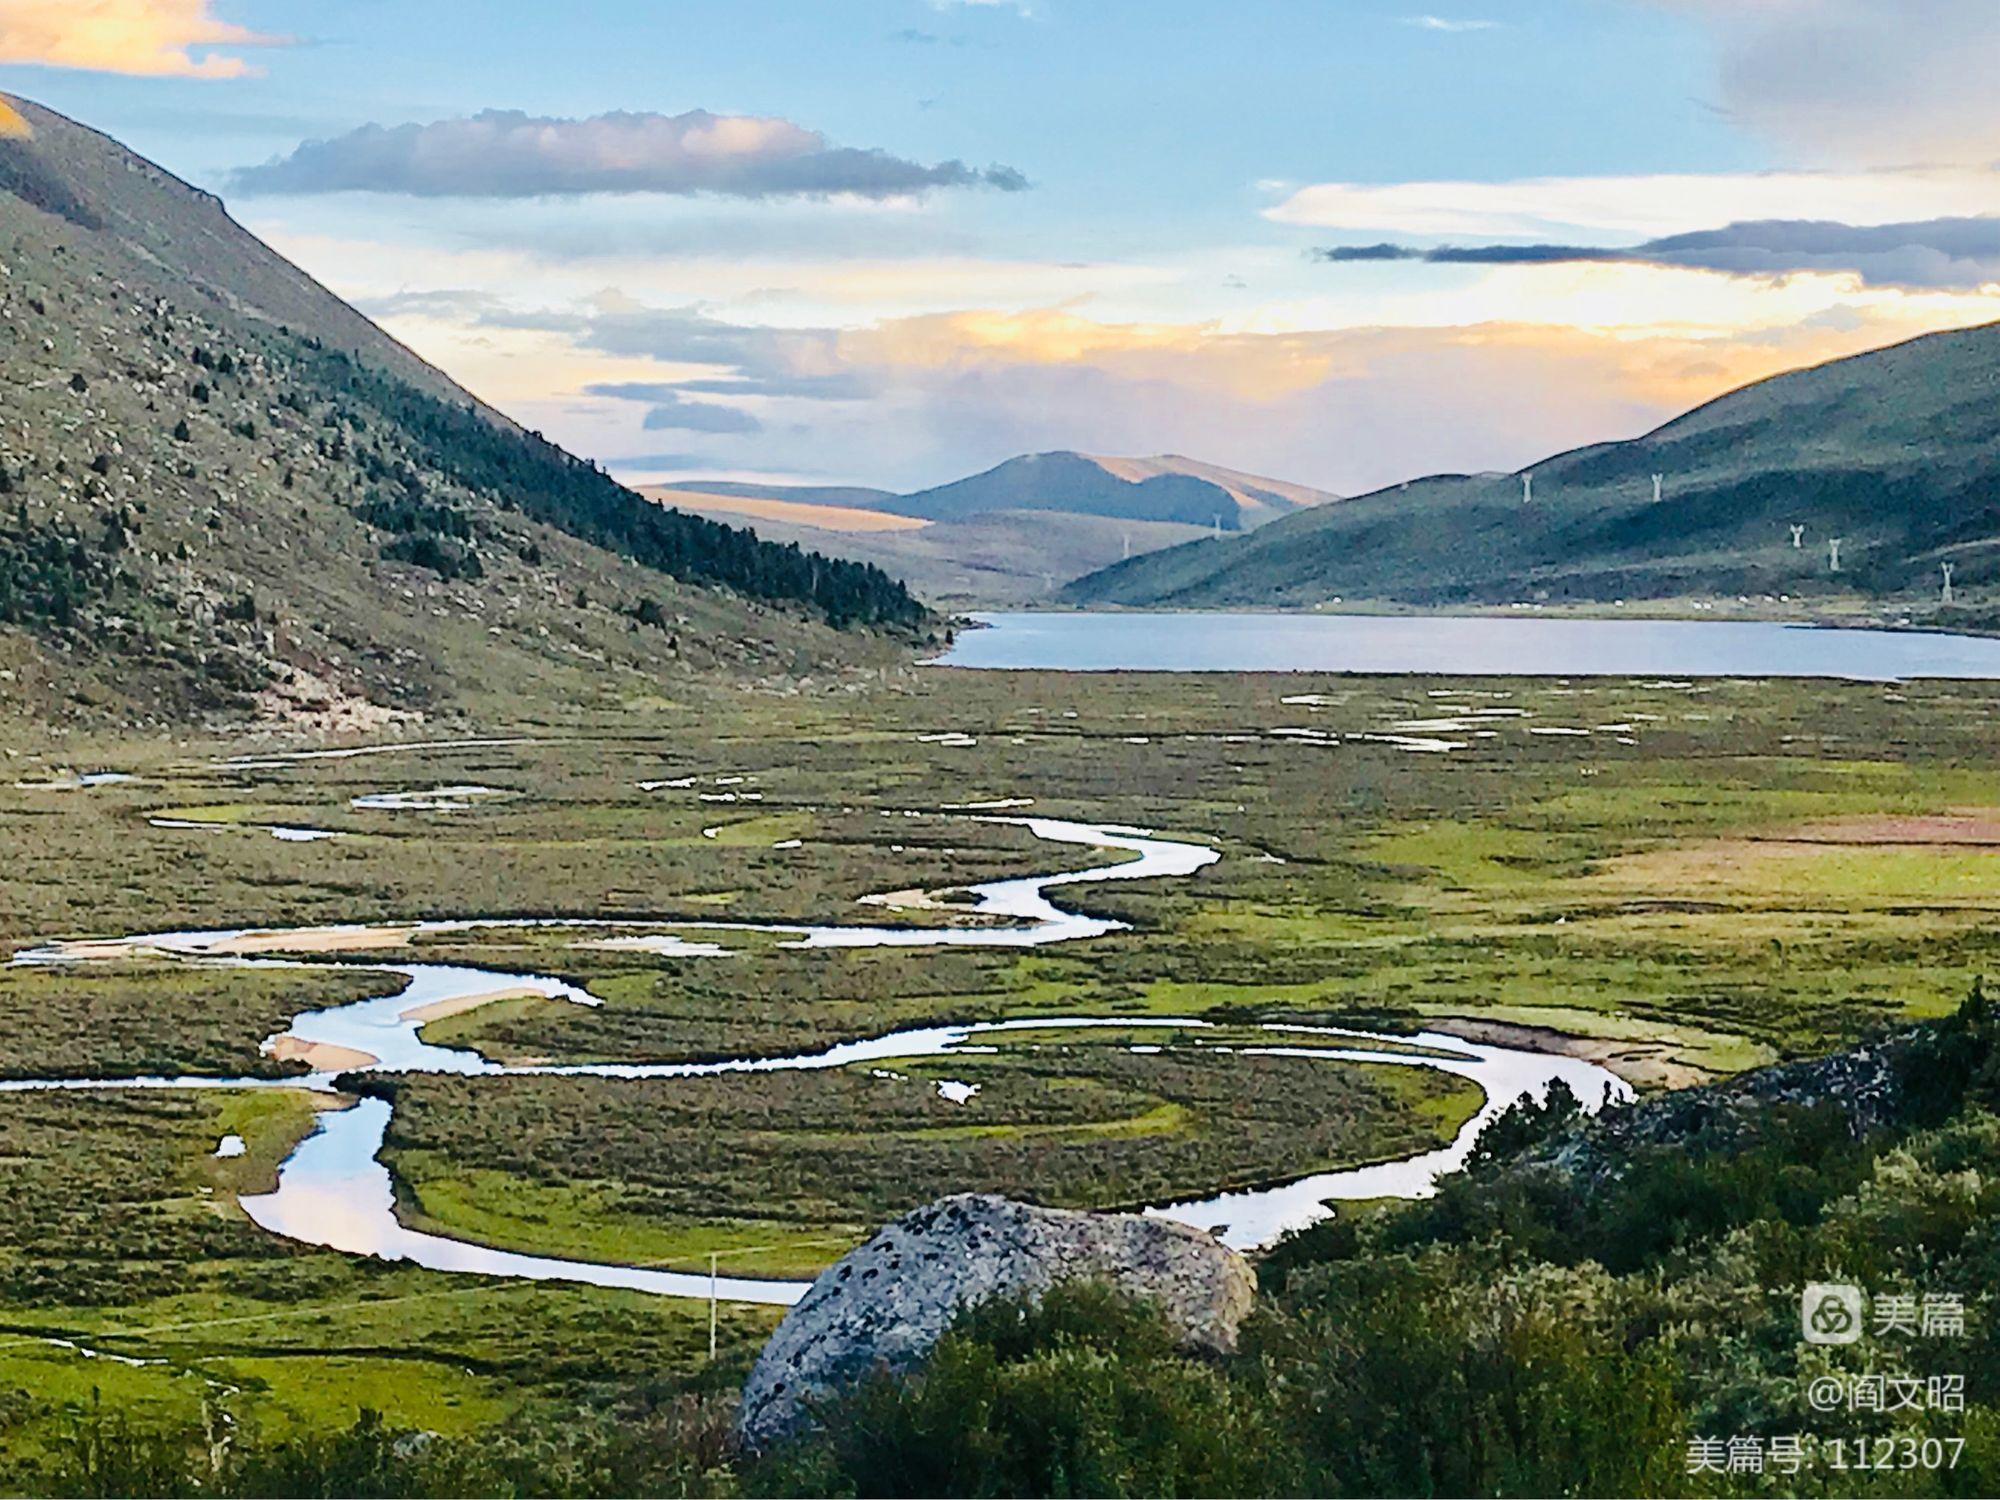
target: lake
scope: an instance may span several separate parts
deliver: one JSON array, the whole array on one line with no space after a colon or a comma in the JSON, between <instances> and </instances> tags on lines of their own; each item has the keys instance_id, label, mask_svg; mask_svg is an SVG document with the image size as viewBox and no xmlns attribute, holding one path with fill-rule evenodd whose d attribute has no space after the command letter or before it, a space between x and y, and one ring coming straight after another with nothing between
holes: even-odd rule
<instances>
[{"instance_id":1,"label":"lake","mask_svg":"<svg viewBox=\"0 0 2000 1500\"><path fill-rule=\"evenodd\" d=\"M965 630L936 665L981 669L1105 671L1351 672L1389 674L1719 677L1820 677L1886 681L1915 678L2000 679L2000 639L1931 633L1805 627L1778 623L1504 617L1150 612L1096 613L1011 611L974 615L984 628Z\"/></svg>"}]
</instances>

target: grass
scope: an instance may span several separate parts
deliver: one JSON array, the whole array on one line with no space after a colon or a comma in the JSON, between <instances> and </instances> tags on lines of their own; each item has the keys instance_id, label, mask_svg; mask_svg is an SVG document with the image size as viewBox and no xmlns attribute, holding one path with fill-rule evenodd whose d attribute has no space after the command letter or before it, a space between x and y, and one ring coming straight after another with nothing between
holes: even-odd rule
<instances>
[{"instance_id":1,"label":"grass","mask_svg":"<svg viewBox=\"0 0 2000 1500\"><path fill-rule=\"evenodd\" d=\"M873 1224L785 1226L766 1221L707 1218L677 1220L629 1211L630 1190L618 1181L539 1183L491 1169L460 1170L419 1152L399 1157L399 1167L417 1184L403 1217L416 1227L499 1247L575 1258L689 1271L707 1270L711 1253L729 1274L782 1278L811 1277L873 1232Z\"/></svg>"},{"instance_id":2,"label":"grass","mask_svg":"<svg viewBox=\"0 0 2000 1500\"><path fill-rule=\"evenodd\" d=\"M733 956L692 960L574 947L575 929L480 930L425 939L423 958L562 974L602 999L599 1008L509 1000L431 1024L429 1038L510 1058L657 1060L803 1051L916 1023L1059 1015L1208 1017L1231 1044L1246 1021L1300 1019L1408 1030L1451 1016L1551 1027L1716 1074L1826 1048L1901 1018L1940 1013L2000 957L2000 850L1770 841L1837 820L2000 806L1999 689L1961 685L1470 683L1370 679L981 677L947 672L857 695L731 693L518 726L533 742L231 769L216 761L244 747L118 738L27 750L0 791L0 944L200 926L518 915L789 922L938 920L858 904L870 891L948 890L1071 861L1018 828L927 808L1027 795L1026 814L1130 822L1212 842L1225 858L1189 879L1069 888L1061 901L1134 924L1131 933L1044 951L796 951L765 935L721 934ZM388 1144L412 1221L509 1248L700 1269L714 1250L733 1273L805 1275L904 1206L978 1186L1078 1204L1154 1201L1415 1150L1446 1137L1478 1102L1458 1081L1404 1067L1130 1054L1160 1032L1049 1030L1009 1035L1002 1050L832 1073L675 1081L413 1079ZM192 1412L219 1380L246 1421L332 1428L367 1400L431 1431L474 1431L529 1407L591 1401L620 1382L703 1378L706 1309L628 1293L472 1281L282 1245L233 1212L310 1122L301 1095L0 1096L0 1383L0 1451L27 1452L91 1396L142 1412ZM382 991L391 980L309 965L265 972L140 962L59 971L0 968L0 1074L256 1071L261 1041L299 1010ZM1378 742L1286 743L1263 732L1302 724L1350 736L1494 702L1528 711L1463 753L1418 756ZM520 793L462 815L353 811L363 792L481 782ZM368 834L301 846L150 828L172 810ZM11 786L78 764L141 772L145 781L60 794ZM724 1364L746 1360L774 1315L724 1309ZM132 1369L35 1341L48 1333L169 1364ZM1636 737L1529 735L1528 727L1613 724ZM981 1085L964 1106L937 1097L940 1077ZM949 728L978 737L970 749L921 742ZM223 1134L244 1136L244 1158L212 1157ZM701 802L718 790L761 796L751 805Z\"/></svg>"},{"instance_id":3,"label":"grass","mask_svg":"<svg viewBox=\"0 0 2000 1500\"><path fill-rule=\"evenodd\" d=\"M1480 1091L1448 1075L1393 1065L1347 1065L1300 1058L1216 1056L1188 1048L1135 1056L1124 1040L1040 1040L1006 1036L997 1052L815 1072L642 1081L560 1078L490 1080L412 1079L402 1085L386 1157L424 1225L491 1243L632 1263L698 1264L708 1248L779 1247L763 1264L817 1270L880 1221L954 1191L987 1190L1064 1206L1112 1206L1173 1200L1219 1186L1257 1183L1425 1149L1448 1140L1479 1105ZM961 1104L938 1095L937 1077L977 1084L978 1092Z\"/></svg>"},{"instance_id":4,"label":"grass","mask_svg":"<svg viewBox=\"0 0 2000 1500\"><path fill-rule=\"evenodd\" d=\"M291 1070L262 1056L258 1045L299 1011L394 992L400 979L327 969L231 970L156 963L132 963L83 968L0 966L0 1078L216 1075L279 1077Z\"/></svg>"}]
</instances>

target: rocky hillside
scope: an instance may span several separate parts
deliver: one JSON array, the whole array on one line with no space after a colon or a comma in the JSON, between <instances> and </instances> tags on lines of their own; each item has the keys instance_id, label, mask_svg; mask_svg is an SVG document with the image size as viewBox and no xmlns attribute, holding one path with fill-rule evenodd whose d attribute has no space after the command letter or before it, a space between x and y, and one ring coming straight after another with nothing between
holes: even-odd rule
<instances>
[{"instance_id":1,"label":"rocky hillside","mask_svg":"<svg viewBox=\"0 0 2000 1500\"><path fill-rule=\"evenodd\" d=\"M216 201L90 130L16 99L0 150L0 707L44 721L281 717L338 728L439 706L614 695L685 674L774 675L889 654L931 622L914 598L877 569L760 542L752 534L653 504L486 408L234 224Z\"/></svg>"},{"instance_id":2,"label":"rocky hillside","mask_svg":"<svg viewBox=\"0 0 2000 1500\"><path fill-rule=\"evenodd\" d=\"M1202 542L1116 565L1071 586L1071 599L1082 604L1309 607L1340 598L1430 605L1629 600L1703 594L1934 600L1949 562L1962 599L2000 580L2000 324L1941 334L1768 380L1732 393L1642 437L1563 453L1513 474L1442 475L1286 517L1241 539Z\"/></svg>"}]
</instances>

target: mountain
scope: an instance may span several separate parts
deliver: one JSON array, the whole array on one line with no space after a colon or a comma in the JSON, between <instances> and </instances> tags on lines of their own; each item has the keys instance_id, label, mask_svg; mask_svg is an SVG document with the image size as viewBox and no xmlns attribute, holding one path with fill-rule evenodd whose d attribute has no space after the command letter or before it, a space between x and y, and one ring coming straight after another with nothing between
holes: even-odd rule
<instances>
[{"instance_id":1,"label":"mountain","mask_svg":"<svg viewBox=\"0 0 2000 1500\"><path fill-rule=\"evenodd\" d=\"M1312 487L1270 479L1175 455L1123 458L1058 451L1019 456L978 474L931 489L902 494L871 488L693 481L660 486L653 492L698 493L705 499L754 499L883 511L923 520L952 520L1000 512L1051 512L1195 526L1205 529L1246 530L1296 510L1340 498Z\"/></svg>"},{"instance_id":2,"label":"mountain","mask_svg":"<svg viewBox=\"0 0 2000 1500\"><path fill-rule=\"evenodd\" d=\"M1321 491L1175 456L1117 458L1060 452L1023 456L961 481L905 496L869 489L696 482L647 489L643 493L709 516L750 525L763 537L877 565L934 603L956 607L1020 605L1050 598L1061 584L1121 559L1177 545L1220 529L1237 532L1338 498Z\"/></svg>"},{"instance_id":3,"label":"mountain","mask_svg":"<svg viewBox=\"0 0 2000 1500\"><path fill-rule=\"evenodd\" d=\"M1020 456L969 478L879 503L882 509L932 520L951 520L1000 511L1052 511L1124 520L1164 522L1238 531L1297 508L1302 502L1289 496L1316 493L1170 457L1134 460L1103 458L1072 452L1053 452Z\"/></svg>"},{"instance_id":4,"label":"mountain","mask_svg":"<svg viewBox=\"0 0 2000 1500\"><path fill-rule=\"evenodd\" d=\"M1925 598L1935 595L1947 562L1958 586L1976 589L2000 577L2000 324L1933 335L1763 381L1719 398L1640 438L1579 449L1532 465L1532 502L1524 503L1522 474L1441 475L1288 516L1241 538L1204 541L1116 564L1069 586L1067 598L1081 604L1306 607L1341 598L1433 605L1661 598L1700 594ZM1840 542L1840 570L1832 571L1831 543Z\"/></svg>"},{"instance_id":5,"label":"mountain","mask_svg":"<svg viewBox=\"0 0 2000 1500\"><path fill-rule=\"evenodd\" d=\"M480 403L232 222L219 202L97 133L26 101L0 99L0 549L0 707L41 718L289 715L328 723L525 693L569 700L668 672L769 672L882 651L863 637L927 630L926 611L880 570L759 541L752 533L653 504Z\"/></svg>"},{"instance_id":6,"label":"mountain","mask_svg":"<svg viewBox=\"0 0 2000 1500\"><path fill-rule=\"evenodd\" d=\"M1121 458L1092 455L1089 460L1115 476L1135 482L1163 475L1179 475L1207 482L1219 488L1237 502L1241 529L1248 529L1296 510L1320 505L1342 498L1329 492L1285 481L1274 480L1176 455L1164 455L1147 458Z\"/></svg>"}]
</instances>

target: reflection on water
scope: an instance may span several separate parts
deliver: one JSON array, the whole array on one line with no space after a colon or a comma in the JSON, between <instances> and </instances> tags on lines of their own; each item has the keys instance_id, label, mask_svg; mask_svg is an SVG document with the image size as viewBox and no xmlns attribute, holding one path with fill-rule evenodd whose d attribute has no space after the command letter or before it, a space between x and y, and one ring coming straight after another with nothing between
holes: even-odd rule
<instances>
[{"instance_id":1,"label":"reflection on water","mask_svg":"<svg viewBox=\"0 0 2000 1500\"><path fill-rule=\"evenodd\" d=\"M1912 631L1807 628L1767 622L1617 620L1434 616L1380 617L1319 614L1007 612L974 615L985 628L963 631L937 665L984 669L1379 673L1472 676L1551 676L1818 677L1888 681L1911 678L2000 679L2000 640Z\"/></svg>"},{"instance_id":2,"label":"reflection on water","mask_svg":"<svg viewBox=\"0 0 2000 1500\"><path fill-rule=\"evenodd\" d=\"M1632 1088L1600 1066L1582 1060L1471 1043L1446 1035L1426 1032L1396 1039L1465 1055L1462 1061L1358 1050L1281 1047L1243 1049L1249 1055L1297 1056L1430 1067L1474 1081L1485 1092L1485 1102L1448 1146L1411 1157L1307 1177L1275 1187L1228 1193L1148 1209L1147 1213L1212 1230L1227 1244L1245 1249L1267 1245L1285 1233L1327 1217L1329 1202L1429 1197L1441 1177L1463 1168L1485 1126L1522 1098L1543 1099L1551 1082L1559 1080L1593 1113L1607 1103L1631 1099Z\"/></svg>"},{"instance_id":3,"label":"reflection on water","mask_svg":"<svg viewBox=\"0 0 2000 1500\"><path fill-rule=\"evenodd\" d=\"M307 1244L444 1271L539 1281L562 1281L687 1297L709 1296L709 1277L698 1274L579 1262L501 1251L407 1228L396 1219L391 1174L377 1159L392 1110L388 1102L364 1098L350 1108L321 1114L319 1127L287 1160L276 1192L239 1200L250 1219L269 1231ZM719 1278L714 1291L722 1299L788 1306L802 1295L808 1283Z\"/></svg>"}]
</instances>

